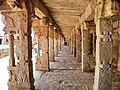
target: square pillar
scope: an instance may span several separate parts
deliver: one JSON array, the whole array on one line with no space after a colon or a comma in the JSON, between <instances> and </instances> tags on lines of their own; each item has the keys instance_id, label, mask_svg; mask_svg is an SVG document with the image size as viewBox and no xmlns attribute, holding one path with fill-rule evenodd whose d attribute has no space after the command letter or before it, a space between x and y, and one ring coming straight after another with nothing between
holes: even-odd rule
<instances>
[{"instance_id":1,"label":"square pillar","mask_svg":"<svg viewBox=\"0 0 120 90\"><path fill-rule=\"evenodd\" d=\"M94 85L93 90L112 90L112 71L111 67L112 61L112 37L111 39L112 31L112 24L111 19L101 18L99 19L98 19L95 21L96 25L96 33L97 37L96 44L96 61L95 72Z\"/></svg>"},{"instance_id":2,"label":"square pillar","mask_svg":"<svg viewBox=\"0 0 120 90\"><path fill-rule=\"evenodd\" d=\"M82 39L81 41L81 37L80 33L81 35L80 30L77 30L76 39L76 48L77 52L76 56L77 58L77 62L81 62L82 57L81 59L82 56L81 49L81 43Z\"/></svg>"},{"instance_id":3,"label":"square pillar","mask_svg":"<svg viewBox=\"0 0 120 90\"><path fill-rule=\"evenodd\" d=\"M57 56L58 50L58 34L56 29L54 29L54 56Z\"/></svg>"},{"instance_id":4,"label":"square pillar","mask_svg":"<svg viewBox=\"0 0 120 90\"><path fill-rule=\"evenodd\" d=\"M38 70L38 72L41 67L41 60L42 58L40 54L41 42L41 38L43 38L39 35L37 35L37 53L35 66L35 70Z\"/></svg>"},{"instance_id":5,"label":"square pillar","mask_svg":"<svg viewBox=\"0 0 120 90\"><path fill-rule=\"evenodd\" d=\"M5 31L9 32L10 55L10 60L9 58L10 62L8 68L9 74L8 89L11 90L35 90L34 83L33 74L32 59L31 61L32 55L32 50L31 33L31 13L27 10L22 11L21 9L21 11L11 12L7 12L1 13L5 16L4 20L5 19L4 21L6 22L5 24L5 28L3 29L7 29ZM16 52L17 62L18 60L17 64L15 64L14 53L14 39L13 34L10 33L12 33L15 32L17 36L16 41ZM29 2L28 5L30 4Z\"/></svg>"},{"instance_id":6,"label":"square pillar","mask_svg":"<svg viewBox=\"0 0 120 90\"><path fill-rule=\"evenodd\" d=\"M55 61L54 58L54 28L51 24L49 31L49 61L54 62Z\"/></svg>"},{"instance_id":7,"label":"square pillar","mask_svg":"<svg viewBox=\"0 0 120 90\"><path fill-rule=\"evenodd\" d=\"M90 71L90 67L89 54L89 32L87 28L85 27L86 23L84 22L82 25L81 33L82 35L82 72L85 72Z\"/></svg>"},{"instance_id":8,"label":"square pillar","mask_svg":"<svg viewBox=\"0 0 120 90\"><path fill-rule=\"evenodd\" d=\"M76 57L76 31L74 27L73 32L73 56Z\"/></svg>"}]
</instances>

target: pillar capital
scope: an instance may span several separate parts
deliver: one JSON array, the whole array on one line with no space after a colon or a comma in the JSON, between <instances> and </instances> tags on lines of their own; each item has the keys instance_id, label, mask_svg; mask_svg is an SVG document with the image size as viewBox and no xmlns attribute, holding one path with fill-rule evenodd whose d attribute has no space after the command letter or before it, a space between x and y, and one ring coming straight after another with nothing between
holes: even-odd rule
<instances>
[{"instance_id":1,"label":"pillar capital","mask_svg":"<svg viewBox=\"0 0 120 90\"><path fill-rule=\"evenodd\" d=\"M17 26L16 21L18 21L16 15L16 13L14 12L3 12L2 15L2 20L5 25L5 27L3 29L4 32L8 34L11 34L16 32Z\"/></svg>"},{"instance_id":2,"label":"pillar capital","mask_svg":"<svg viewBox=\"0 0 120 90\"><path fill-rule=\"evenodd\" d=\"M120 13L119 8L119 4L120 2L117 0L106 0L108 1L102 0L97 0L97 3L95 9L95 19L94 17L95 21L100 18L112 18L112 17L116 18L119 16L116 14Z\"/></svg>"}]
</instances>

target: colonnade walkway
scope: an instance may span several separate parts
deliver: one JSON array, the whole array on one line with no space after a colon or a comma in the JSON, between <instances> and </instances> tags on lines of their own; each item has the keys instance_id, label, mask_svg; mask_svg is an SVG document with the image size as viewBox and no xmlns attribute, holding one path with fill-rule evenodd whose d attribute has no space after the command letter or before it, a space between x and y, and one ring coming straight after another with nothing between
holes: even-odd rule
<instances>
[{"instance_id":1,"label":"colonnade walkway","mask_svg":"<svg viewBox=\"0 0 120 90\"><path fill-rule=\"evenodd\" d=\"M69 46L64 46L60 52L59 53L57 57L55 57L55 62L50 62L50 72L42 72L38 71L36 75L37 75L35 79L36 79L35 85L36 89L37 90L94 90L92 89L93 87L93 80L94 78L93 73L85 73L81 72L81 63L78 63L75 57L73 57Z\"/></svg>"},{"instance_id":2,"label":"colonnade walkway","mask_svg":"<svg viewBox=\"0 0 120 90\"><path fill-rule=\"evenodd\" d=\"M35 71L35 58L36 54L34 54L32 59L33 61L33 70L35 81L35 86L36 90L93 90L94 74L94 72L82 72L81 67L81 63L77 62L76 58L72 56L72 54L69 46L64 46L60 52L59 53L57 57L55 57L55 62L50 62L50 71L48 72L39 71ZM9 56L7 56L0 59L0 90L8 90L7 82L9 78L9 76L8 72L7 67L9 64ZM116 67L113 67L112 80L112 90L120 90L120 72L118 71L117 71Z\"/></svg>"}]
</instances>

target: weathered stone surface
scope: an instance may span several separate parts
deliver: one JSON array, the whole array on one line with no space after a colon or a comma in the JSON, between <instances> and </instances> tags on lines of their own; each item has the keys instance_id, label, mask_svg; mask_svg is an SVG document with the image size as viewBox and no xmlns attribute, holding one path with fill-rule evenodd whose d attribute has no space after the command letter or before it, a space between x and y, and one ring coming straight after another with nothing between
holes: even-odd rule
<instances>
[{"instance_id":1,"label":"weathered stone surface","mask_svg":"<svg viewBox=\"0 0 120 90\"><path fill-rule=\"evenodd\" d=\"M79 18L79 14L80 16L82 12L83 13L84 10L87 6L90 1L91 0L71 0L67 1L63 0L56 1L52 0L53 1L47 0L42 0L42 3L43 1L49 10L51 14L56 22L60 27L63 33L64 34L65 34L66 39L68 39L72 29L75 25Z\"/></svg>"},{"instance_id":2,"label":"weathered stone surface","mask_svg":"<svg viewBox=\"0 0 120 90\"><path fill-rule=\"evenodd\" d=\"M41 78L37 78L37 81L35 85L36 86L36 90L92 90L93 80L93 73L82 73L81 70L81 64L77 62L77 60L72 55L72 53L70 53L70 47L66 46L65 45L60 53L59 51L60 55L59 57L56 57L56 62L52 62L50 66L51 70L50 72L43 72L40 77Z\"/></svg>"},{"instance_id":3,"label":"weathered stone surface","mask_svg":"<svg viewBox=\"0 0 120 90\"><path fill-rule=\"evenodd\" d=\"M112 71L111 67L112 61L112 38L111 40L112 30L113 30L112 27L112 23L110 19L100 18L102 19L98 19L96 23L96 33L97 37L96 44L96 63L95 72L94 85L93 89L96 90L111 90L112 88Z\"/></svg>"}]
</instances>

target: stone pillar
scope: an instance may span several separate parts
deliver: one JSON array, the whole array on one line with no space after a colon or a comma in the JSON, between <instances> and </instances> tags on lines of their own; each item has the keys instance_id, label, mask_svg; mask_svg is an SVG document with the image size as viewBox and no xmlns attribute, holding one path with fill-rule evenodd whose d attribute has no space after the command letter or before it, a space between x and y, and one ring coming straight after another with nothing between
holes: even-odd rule
<instances>
[{"instance_id":1,"label":"stone pillar","mask_svg":"<svg viewBox=\"0 0 120 90\"><path fill-rule=\"evenodd\" d=\"M76 57L76 30L74 28L73 35L73 56Z\"/></svg>"},{"instance_id":2,"label":"stone pillar","mask_svg":"<svg viewBox=\"0 0 120 90\"><path fill-rule=\"evenodd\" d=\"M117 70L120 71L120 31L119 34L119 40L118 51L118 55L119 53L118 58L119 60L118 61Z\"/></svg>"},{"instance_id":3,"label":"stone pillar","mask_svg":"<svg viewBox=\"0 0 120 90\"><path fill-rule=\"evenodd\" d=\"M27 11L22 11L22 10L18 12L12 12L12 11L8 13L8 12L1 13L3 14L5 18L4 17L5 28L4 26L4 31L8 33L6 34L9 34L9 38L10 52L10 62L8 68L9 74L8 89L11 90L33 90L35 89L34 86L33 71L31 58L32 56L31 36L30 38L31 34L31 14ZM15 65L14 52L14 43L13 32L16 33L17 33L16 48L16 56L18 60L17 65ZM29 51L28 49L29 46Z\"/></svg>"},{"instance_id":4,"label":"stone pillar","mask_svg":"<svg viewBox=\"0 0 120 90\"><path fill-rule=\"evenodd\" d=\"M112 61L112 41L111 37L112 33L112 23L110 19L102 18L100 18L95 21L96 25L96 33L97 37L96 46L96 62L95 73L94 84L94 88L92 89L97 90L112 90L112 71L111 67Z\"/></svg>"},{"instance_id":5,"label":"stone pillar","mask_svg":"<svg viewBox=\"0 0 120 90\"><path fill-rule=\"evenodd\" d=\"M93 36L93 55L95 58L96 54L96 33L94 31Z\"/></svg>"},{"instance_id":6,"label":"stone pillar","mask_svg":"<svg viewBox=\"0 0 120 90\"><path fill-rule=\"evenodd\" d=\"M54 59L54 27L52 26L50 26L49 33L49 60L52 62L56 61Z\"/></svg>"},{"instance_id":7,"label":"stone pillar","mask_svg":"<svg viewBox=\"0 0 120 90\"><path fill-rule=\"evenodd\" d=\"M17 57L19 61L17 64L17 86L16 86L18 90L33 90L35 89L34 85L33 72L32 59L31 61L32 55L32 46L31 31L31 26L32 22L31 17L32 17L30 12L26 11L21 11L23 12L17 12L17 17L19 21L17 22L19 22L18 25L19 29L16 31L18 36L17 37L16 52Z\"/></svg>"},{"instance_id":8,"label":"stone pillar","mask_svg":"<svg viewBox=\"0 0 120 90\"><path fill-rule=\"evenodd\" d=\"M89 71L90 71L90 67L89 58L89 39L87 38L89 38L88 34L89 34L88 30L85 25L86 25L86 23L85 21L82 25L81 31L82 37L82 72Z\"/></svg>"},{"instance_id":9,"label":"stone pillar","mask_svg":"<svg viewBox=\"0 0 120 90\"><path fill-rule=\"evenodd\" d=\"M82 55L81 50L81 35L80 30L77 30L76 38L77 40L76 39L76 44L77 54L76 55L78 63L79 62L81 62L82 57L81 59Z\"/></svg>"},{"instance_id":10,"label":"stone pillar","mask_svg":"<svg viewBox=\"0 0 120 90\"><path fill-rule=\"evenodd\" d=\"M42 39L42 43L41 44L42 50L41 63L41 67L38 69L44 71L49 71L49 37L48 39L49 35L49 31L48 18L47 17L43 17L41 20L41 24L39 29L41 30Z\"/></svg>"},{"instance_id":11,"label":"stone pillar","mask_svg":"<svg viewBox=\"0 0 120 90\"><path fill-rule=\"evenodd\" d=\"M15 65L14 50L14 38L13 34L8 34L9 36L9 65L10 67L14 67Z\"/></svg>"},{"instance_id":12,"label":"stone pillar","mask_svg":"<svg viewBox=\"0 0 120 90\"><path fill-rule=\"evenodd\" d=\"M61 42L62 44L61 37L62 37L60 32L60 52L62 48Z\"/></svg>"},{"instance_id":13,"label":"stone pillar","mask_svg":"<svg viewBox=\"0 0 120 90\"><path fill-rule=\"evenodd\" d=\"M40 45L41 36L39 35L37 35L37 53L35 66L35 70L40 70L41 66L41 60L40 51L41 43Z\"/></svg>"},{"instance_id":14,"label":"stone pillar","mask_svg":"<svg viewBox=\"0 0 120 90\"><path fill-rule=\"evenodd\" d=\"M62 49L64 45L63 38L61 35L61 49Z\"/></svg>"},{"instance_id":15,"label":"stone pillar","mask_svg":"<svg viewBox=\"0 0 120 90\"><path fill-rule=\"evenodd\" d=\"M55 28L54 35L54 56L57 56L58 50L58 34Z\"/></svg>"},{"instance_id":16,"label":"stone pillar","mask_svg":"<svg viewBox=\"0 0 120 90\"><path fill-rule=\"evenodd\" d=\"M58 39L57 45L58 43L58 53L60 50L60 35L58 31L58 38L57 41Z\"/></svg>"},{"instance_id":17,"label":"stone pillar","mask_svg":"<svg viewBox=\"0 0 120 90\"><path fill-rule=\"evenodd\" d=\"M58 36L58 53L61 49L61 36L59 31Z\"/></svg>"},{"instance_id":18,"label":"stone pillar","mask_svg":"<svg viewBox=\"0 0 120 90\"><path fill-rule=\"evenodd\" d=\"M71 51L73 55L73 40L74 42L73 37L73 30L71 33Z\"/></svg>"}]
</instances>

